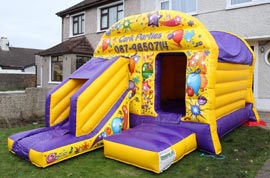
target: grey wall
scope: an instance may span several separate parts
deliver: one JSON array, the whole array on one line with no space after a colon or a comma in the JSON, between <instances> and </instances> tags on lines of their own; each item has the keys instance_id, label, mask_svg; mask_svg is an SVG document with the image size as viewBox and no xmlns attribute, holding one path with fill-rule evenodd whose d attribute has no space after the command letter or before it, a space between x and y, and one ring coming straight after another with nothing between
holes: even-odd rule
<instances>
[{"instance_id":1,"label":"grey wall","mask_svg":"<svg viewBox=\"0 0 270 178\"><path fill-rule=\"evenodd\" d=\"M46 94L49 90L45 88L27 88L24 93L18 93L0 94L0 128L3 128L19 126L23 124L28 123L39 121L40 122L44 122L45 104L45 98Z\"/></svg>"},{"instance_id":2,"label":"grey wall","mask_svg":"<svg viewBox=\"0 0 270 178\"><path fill-rule=\"evenodd\" d=\"M34 74L0 74L0 91L15 90L24 90L25 88L32 87L36 87L36 75Z\"/></svg>"}]
</instances>

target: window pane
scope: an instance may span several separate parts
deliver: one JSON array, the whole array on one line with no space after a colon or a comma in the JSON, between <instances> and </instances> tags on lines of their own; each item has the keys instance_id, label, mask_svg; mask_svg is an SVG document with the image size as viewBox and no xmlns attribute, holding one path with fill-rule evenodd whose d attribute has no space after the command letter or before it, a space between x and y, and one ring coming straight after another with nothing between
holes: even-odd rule
<instances>
[{"instance_id":1,"label":"window pane","mask_svg":"<svg viewBox=\"0 0 270 178\"><path fill-rule=\"evenodd\" d=\"M103 14L104 14L108 13L108 9L104 9L100 12Z\"/></svg>"},{"instance_id":2,"label":"window pane","mask_svg":"<svg viewBox=\"0 0 270 178\"><path fill-rule=\"evenodd\" d=\"M63 67L62 69L63 64L62 59L58 57L53 57L51 61L51 81L62 81L63 77Z\"/></svg>"},{"instance_id":3,"label":"window pane","mask_svg":"<svg viewBox=\"0 0 270 178\"><path fill-rule=\"evenodd\" d=\"M89 56L76 56L76 69L77 69L87 62L88 60L89 62L90 58Z\"/></svg>"},{"instance_id":4,"label":"window pane","mask_svg":"<svg viewBox=\"0 0 270 178\"><path fill-rule=\"evenodd\" d=\"M73 26L73 35L78 34L77 23L74 23Z\"/></svg>"},{"instance_id":5,"label":"window pane","mask_svg":"<svg viewBox=\"0 0 270 178\"><path fill-rule=\"evenodd\" d=\"M176 0L172 0L172 9L175 10L181 11L184 12L195 12L196 10L196 0L180 0L182 1Z\"/></svg>"},{"instance_id":6,"label":"window pane","mask_svg":"<svg viewBox=\"0 0 270 178\"><path fill-rule=\"evenodd\" d=\"M247 2L251 2L253 0L231 0L231 4L234 5L235 4L239 4Z\"/></svg>"},{"instance_id":7,"label":"window pane","mask_svg":"<svg viewBox=\"0 0 270 178\"><path fill-rule=\"evenodd\" d=\"M82 32L82 24L80 23L78 23L78 34L81 34Z\"/></svg>"},{"instance_id":8,"label":"window pane","mask_svg":"<svg viewBox=\"0 0 270 178\"><path fill-rule=\"evenodd\" d=\"M117 23L117 6L113 7L112 6L109 10L109 26L113 25L116 21Z\"/></svg>"},{"instance_id":9,"label":"window pane","mask_svg":"<svg viewBox=\"0 0 270 178\"><path fill-rule=\"evenodd\" d=\"M124 16L124 15L123 11L119 11L118 14L118 19L116 20L119 20L123 18Z\"/></svg>"},{"instance_id":10,"label":"window pane","mask_svg":"<svg viewBox=\"0 0 270 178\"><path fill-rule=\"evenodd\" d=\"M167 2L162 2L161 5L161 9L164 10L168 10L169 8L169 1L165 1Z\"/></svg>"},{"instance_id":11,"label":"window pane","mask_svg":"<svg viewBox=\"0 0 270 178\"><path fill-rule=\"evenodd\" d=\"M122 5L118 5L118 11L123 10L123 5L121 4Z\"/></svg>"},{"instance_id":12,"label":"window pane","mask_svg":"<svg viewBox=\"0 0 270 178\"><path fill-rule=\"evenodd\" d=\"M82 31L81 29L81 33L84 33L84 18L82 18L81 27Z\"/></svg>"},{"instance_id":13,"label":"window pane","mask_svg":"<svg viewBox=\"0 0 270 178\"><path fill-rule=\"evenodd\" d=\"M108 28L107 16L102 16L101 21L101 27L102 29L107 28Z\"/></svg>"}]
</instances>

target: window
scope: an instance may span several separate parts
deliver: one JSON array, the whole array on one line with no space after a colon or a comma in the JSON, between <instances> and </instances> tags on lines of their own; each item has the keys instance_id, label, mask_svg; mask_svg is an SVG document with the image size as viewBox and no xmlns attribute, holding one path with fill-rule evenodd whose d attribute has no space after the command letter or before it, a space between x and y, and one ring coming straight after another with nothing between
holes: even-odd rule
<instances>
[{"instance_id":1,"label":"window","mask_svg":"<svg viewBox=\"0 0 270 178\"><path fill-rule=\"evenodd\" d=\"M72 16L72 34L73 36L77 35L84 34L85 19L84 14L78 14L80 15L76 15Z\"/></svg>"},{"instance_id":2,"label":"window","mask_svg":"<svg viewBox=\"0 0 270 178\"><path fill-rule=\"evenodd\" d=\"M265 3L269 3L270 1L270 0L227 0L227 8L236 8L249 6L261 4Z\"/></svg>"},{"instance_id":3,"label":"window","mask_svg":"<svg viewBox=\"0 0 270 178\"><path fill-rule=\"evenodd\" d=\"M169 8L169 1L163 1L165 2L161 2L161 10L168 10Z\"/></svg>"},{"instance_id":4,"label":"window","mask_svg":"<svg viewBox=\"0 0 270 178\"><path fill-rule=\"evenodd\" d=\"M76 56L76 69L77 69L87 62L88 60L89 62L90 58L89 56Z\"/></svg>"},{"instance_id":5,"label":"window","mask_svg":"<svg viewBox=\"0 0 270 178\"><path fill-rule=\"evenodd\" d=\"M161 2L161 9L168 9L175 10L183 12L192 14L196 14L197 8L197 0L171 0L169 1L165 1Z\"/></svg>"},{"instance_id":6,"label":"window","mask_svg":"<svg viewBox=\"0 0 270 178\"><path fill-rule=\"evenodd\" d=\"M63 60L61 56L56 56L58 57L51 57L51 81L54 82L58 82L62 81L63 77Z\"/></svg>"},{"instance_id":7,"label":"window","mask_svg":"<svg viewBox=\"0 0 270 178\"><path fill-rule=\"evenodd\" d=\"M115 6L105 7L100 9L100 30L104 30L108 29L108 28L119 20L124 17L123 6L122 2L121 4L113 5Z\"/></svg>"},{"instance_id":8,"label":"window","mask_svg":"<svg viewBox=\"0 0 270 178\"><path fill-rule=\"evenodd\" d=\"M233 5L234 4L239 4L247 2L251 2L253 0L231 0L231 4Z\"/></svg>"}]
</instances>

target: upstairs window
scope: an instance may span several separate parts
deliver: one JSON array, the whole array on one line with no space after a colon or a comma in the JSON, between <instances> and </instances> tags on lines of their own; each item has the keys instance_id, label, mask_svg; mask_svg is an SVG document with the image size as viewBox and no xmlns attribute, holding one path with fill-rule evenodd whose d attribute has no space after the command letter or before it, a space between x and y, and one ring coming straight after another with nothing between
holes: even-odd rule
<instances>
[{"instance_id":1,"label":"upstairs window","mask_svg":"<svg viewBox=\"0 0 270 178\"><path fill-rule=\"evenodd\" d=\"M55 57L51 57L51 68L50 66L51 72L50 70L51 78L51 82L61 82L63 78L63 58L61 56L57 56Z\"/></svg>"},{"instance_id":2,"label":"upstairs window","mask_svg":"<svg viewBox=\"0 0 270 178\"><path fill-rule=\"evenodd\" d=\"M175 10L191 14L196 14L197 12L197 0L168 0L170 1L165 1L161 2L161 9Z\"/></svg>"},{"instance_id":3,"label":"upstairs window","mask_svg":"<svg viewBox=\"0 0 270 178\"><path fill-rule=\"evenodd\" d=\"M76 69L80 68L80 67L88 61L90 60L90 57L88 56L78 56L80 55L76 56Z\"/></svg>"},{"instance_id":4,"label":"upstairs window","mask_svg":"<svg viewBox=\"0 0 270 178\"><path fill-rule=\"evenodd\" d=\"M119 20L124 17L123 4L123 3L119 4L118 4L105 7L100 8L100 30L104 30L108 29L108 28Z\"/></svg>"},{"instance_id":5,"label":"upstairs window","mask_svg":"<svg viewBox=\"0 0 270 178\"><path fill-rule=\"evenodd\" d=\"M247 2L251 2L253 0L231 0L231 3L232 5L237 4L246 3Z\"/></svg>"},{"instance_id":6,"label":"upstairs window","mask_svg":"<svg viewBox=\"0 0 270 178\"><path fill-rule=\"evenodd\" d=\"M161 2L161 10L169 10L169 1L163 1L165 2Z\"/></svg>"},{"instance_id":7,"label":"upstairs window","mask_svg":"<svg viewBox=\"0 0 270 178\"><path fill-rule=\"evenodd\" d=\"M260 4L269 3L270 1L270 0L227 0L227 8L238 8L243 7L256 5Z\"/></svg>"},{"instance_id":8,"label":"upstairs window","mask_svg":"<svg viewBox=\"0 0 270 178\"><path fill-rule=\"evenodd\" d=\"M79 34L84 34L85 24L85 15L83 14L80 14L72 16L72 36L81 35Z\"/></svg>"}]
</instances>

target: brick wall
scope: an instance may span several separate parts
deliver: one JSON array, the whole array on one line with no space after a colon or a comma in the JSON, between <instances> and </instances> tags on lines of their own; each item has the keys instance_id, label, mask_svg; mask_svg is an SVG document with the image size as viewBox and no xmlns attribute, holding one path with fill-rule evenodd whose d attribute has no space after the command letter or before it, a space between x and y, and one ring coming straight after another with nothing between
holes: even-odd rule
<instances>
[{"instance_id":1,"label":"brick wall","mask_svg":"<svg viewBox=\"0 0 270 178\"><path fill-rule=\"evenodd\" d=\"M36 75L34 74L0 74L0 91L15 90L23 90L26 88L32 87L36 87Z\"/></svg>"},{"instance_id":2,"label":"brick wall","mask_svg":"<svg viewBox=\"0 0 270 178\"><path fill-rule=\"evenodd\" d=\"M5 93L0 94L0 128L6 128L24 125L24 124L28 123L37 122L43 122L44 124L45 106L45 101L46 95L49 90L50 89L42 88L28 88L22 93Z\"/></svg>"}]
</instances>

